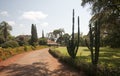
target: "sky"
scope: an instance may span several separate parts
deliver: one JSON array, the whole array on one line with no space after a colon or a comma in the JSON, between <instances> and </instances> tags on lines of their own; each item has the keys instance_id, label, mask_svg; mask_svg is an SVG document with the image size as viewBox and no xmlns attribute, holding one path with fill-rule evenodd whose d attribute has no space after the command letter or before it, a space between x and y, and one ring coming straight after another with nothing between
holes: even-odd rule
<instances>
[{"instance_id":1,"label":"sky","mask_svg":"<svg viewBox=\"0 0 120 76\"><path fill-rule=\"evenodd\" d=\"M50 32L56 29L63 28L64 28L65 32L71 34L72 30L72 10L75 9L75 32L77 32L77 18L79 15L80 19L80 33L81 31L84 35L88 33L88 29L89 21L91 17L89 6L83 7L81 5L81 0L0 0L0 22L5 21L9 23L12 27L12 29L11 33L13 36L24 35L30 35L31 33L31 26L32 24L36 24L38 36L41 37L42 33L42 31L43 29L45 34Z\"/></svg>"}]
</instances>

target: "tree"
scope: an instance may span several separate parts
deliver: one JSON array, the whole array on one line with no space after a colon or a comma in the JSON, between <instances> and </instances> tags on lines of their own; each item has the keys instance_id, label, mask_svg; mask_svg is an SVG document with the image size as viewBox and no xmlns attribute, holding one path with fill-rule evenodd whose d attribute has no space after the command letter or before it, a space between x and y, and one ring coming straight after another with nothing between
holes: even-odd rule
<instances>
[{"instance_id":1,"label":"tree","mask_svg":"<svg viewBox=\"0 0 120 76\"><path fill-rule=\"evenodd\" d=\"M64 33L64 29L60 28L61 29L56 29L52 31L54 32L50 32L47 34L47 38L53 41L58 41L56 40L61 39Z\"/></svg>"},{"instance_id":2,"label":"tree","mask_svg":"<svg viewBox=\"0 0 120 76\"><path fill-rule=\"evenodd\" d=\"M30 43L32 46L36 46L38 41L37 32L36 25L32 24L31 31L31 38Z\"/></svg>"},{"instance_id":3,"label":"tree","mask_svg":"<svg viewBox=\"0 0 120 76\"><path fill-rule=\"evenodd\" d=\"M116 45L113 46L113 44L117 44L118 42L120 42L120 39L118 39L120 37L120 34L117 33L117 37L116 37L116 32L120 32L119 28L118 27L120 27L119 23L120 24L120 1L119 0L82 0L82 4L80 5L85 6L86 4L90 4L92 9L92 15L94 16L91 18L90 23L92 23L99 19L99 22L100 24L99 24L101 29L100 31L101 31L101 38L103 39L104 37L107 41L106 42L110 42L110 43L107 43L107 45L111 46L111 47L120 47L120 44ZM113 41L113 38L115 41ZM105 37L105 35L107 36ZM112 40L113 42L111 42ZM117 31L116 31L117 30ZM107 35L106 34L107 34ZM108 41L109 40L109 41Z\"/></svg>"},{"instance_id":4,"label":"tree","mask_svg":"<svg viewBox=\"0 0 120 76\"><path fill-rule=\"evenodd\" d=\"M42 38L44 38L44 31L42 29Z\"/></svg>"},{"instance_id":5,"label":"tree","mask_svg":"<svg viewBox=\"0 0 120 76\"><path fill-rule=\"evenodd\" d=\"M31 36L27 35L20 35L18 36L14 39L18 42L20 46L27 45L29 40Z\"/></svg>"},{"instance_id":6,"label":"tree","mask_svg":"<svg viewBox=\"0 0 120 76\"><path fill-rule=\"evenodd\" d=\"M63 36L61 36L57 39L57 43L60 43L62 45L67 45L67 41L69 40L70 36L68 33L64 33L66 34L63 34Z\"/></svg>"},{"instance_id":7,"label":"tree","mask_svg":"<svg viewBox=\"0 0 120 76\"><path fill-rule=\"evenodd\" d=\"M53 32L49 32L47 35L47 38L52 41L55 41L55 36L54 38Z\"/></svg>"},{"instance_id":8,"label":"tree","mask_svg":"<svg viewBox=\"0 0 120 76\"><path fill-rule=\"evenodd\" d=\"M63 35L64 31L64 29L60 29L62 28L58 29L55 29L53 32L53 36L54 34L55 38L58 38Z\"/></svg>"},{"instance_id":9,"label":"tree","mask_svg":"<svg viewBox=\"0 0 120 76\"><path fill-rule=\"evenodd\" d=\"M12 28L7 22L4 21L0 23L0 33L4 38L5 40L5 42L10 34L10 30L11 32Z\"/></svg>"},{"instance_id":10,"label":"tree","mask_svg":"<svg viewBox=\"0 0 120 76\"><path fill-rule=\"evenodd\" d=\"M0 38L0 47L2 43L3 44L5 41L5 40L1 35Z\"/></svg>"},{"instance_id":11,"label":"tree","mask_svg":"<svg viewBox=\"0 0 120 76\"><path fill-rule=\"evenodd\" d=\"M108 37L110 33L110 35L112 36L108 38L109 39L113 39L115 38L116 39L114 36L112 35L117 34L113 31L117 29L118 30L119 28L114 29L117 25L117 27L120 26L119 23L120 25L119 21L120 23L119 15L120 17L120 7L116 5L120 5L120 1L118 0L82 0L82 4L80 5L85 6L86 4L90 4L91 5L92 13L93 17L91 18L89 27L90 29L89 33L90 39L90 45L87 47L90 49L91 53L91 58L93 66L94 66L95 76L97 76L97 66L99 58L99 54L100 40L100 36L105 37L104 36L106 35L102 34L100 35L100 33L102 33L106 32ZM95 47L95 50L93 50L93 47ZM120 39L120 34L118 35L119 37ZM120 41L118 38L117 40ZM116 31L119 32L120 32L120 31ZM112 37L114 37L114 38L111 38ZM113 43L115 43L114 41ZM88 43L87 44L88 46Z\"/></svg>"}]
</instances>

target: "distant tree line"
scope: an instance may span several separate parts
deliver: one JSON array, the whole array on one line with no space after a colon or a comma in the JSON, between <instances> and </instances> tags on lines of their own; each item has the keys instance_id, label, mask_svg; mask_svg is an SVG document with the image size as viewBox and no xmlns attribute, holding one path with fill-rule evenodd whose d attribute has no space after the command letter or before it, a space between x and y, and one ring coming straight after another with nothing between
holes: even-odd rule
<instances>
[{"instance_id":1,"label":"distant tree line","mask_svg":"<svg viewBox=\"0 0 120 76\"><path fill-rule=\"evenodd\" d=\"M10 31L12 30L12 26L7 23L6 21L2 21L0 24L0 47L6 48L10 47L14 48L15 47L22 46L31 45L35 47L35 46L40 45L46 45L47 43L47 38L44 37L38 38L37 33L37 28L35 24L32 24L31 29L31 35L20 35L15 37L11 35ZM44 33L42 33L42 36L44 36Z\"/></svg>"}]
</instances>

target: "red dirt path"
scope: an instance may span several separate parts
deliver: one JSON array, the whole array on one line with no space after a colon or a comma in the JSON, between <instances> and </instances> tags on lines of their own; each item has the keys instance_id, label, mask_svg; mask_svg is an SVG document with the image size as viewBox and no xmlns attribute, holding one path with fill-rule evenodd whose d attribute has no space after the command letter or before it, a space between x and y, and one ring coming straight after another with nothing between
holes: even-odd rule
<instances>
[{"instance_id":1,"label":"red dirt path","mask_svg":"<svg viewBox=\"0 0 120 76\"><path fill-rule=\"evenodd\" d=\"M49 50L47 47L46 49L38 50L34 51L21 54L14 56L4 61L0 62L0 76L83 76L82 73L76 71L71 69L71 68L61 63L55 58L49 54L48 50Z\"/></svg>"}]
</instances>

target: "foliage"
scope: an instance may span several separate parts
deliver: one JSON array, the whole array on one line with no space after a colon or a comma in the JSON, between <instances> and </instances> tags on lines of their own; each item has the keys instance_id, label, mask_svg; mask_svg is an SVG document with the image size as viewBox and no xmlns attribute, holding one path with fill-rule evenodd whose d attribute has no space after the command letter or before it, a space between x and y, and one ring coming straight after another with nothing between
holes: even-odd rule
<instances>
[{"instance_id":1,"label":"foliage","mask_svg":"<svg viewBox=\"0 0 120 76\"><path fill-rule=\"evenodd\" d=\"M60 29L62 28L58 29L57 29L53 31L53 36L54 34L55 38L57 38L63 35L61 34L64 33L64 29Z\"/></svg>"},{"instance_id":2,"label":"foliage","mask_svg":"<svg viewBox=\"0 0 120 76\"><path fill-rule=\"evenodd\" d=\"M64 44L64 41L62 36L61 36L55 41L58 43L62 45Z\"/></svg>"},{"instance_id":3,"label":"foliage","mask_svg":"<svg viewBox=\"0 0 120 76\"><path fill-rule=\"evenodd\" d=\"M80 37L80 44L78 45L82 46L86 46L85 41L83 37Z\"/></svg>"},{"instance_id":4,"label":"foliage","mask_svg":"<svg viewBox=\"0 0 120 76\"><path fill-rule=\"evenodd\" d=\"M31 46L31 48L32 50L36 50L36 46Z\"/></svg>"},{"instance_id":5,"label":"foliage","mask_svg":"<svg viewBox=\"0 0 120 76\"><path fill-rule=\"evenodd\" d=\"M32 46L36 46L37 44L38 39L37 34L37 30L35 25L33 24L32 23L31 32L31 36L30 43Z\"/></svg>"},{"instance_id":6,"label":"foliage","mask_svg":"<svg viewBox=\"0 0 120 76\"><path fill-rule=\"evenodd\" d=\"M8 47L10 48L0 48L0 59L3 60L7 59L8 58L17 54L24 53L24 52L33 51L32 47L30 46L21 46L23 47L18 47L12 48ZM46 48L46 46L36 46L36 49L39 49Z\"/></svg>"},{"instance_id":7,"label":"foliage","mask_svg":"<svg viewBox=\"0 0 120 76\"><path fill-rule=\"evenodd\" d=\"M15 38L15 39L19 44L20 46L27 45L28 44L28 40L31 38L27 38L30 36L26 35L20 35Z\"/></svg>"},{"instance_id":8,"label":"foliage","mask_svg":"<svg viewBox=\"0 0 120 76\"><path fill-rule=\"evenodd\" d=\"M54 57L58 58L62 56L64 55L59 52L61 51L57 51L53 49L49 49L49 53L51 53Z\"/></svg>"},{"instance_id":9,"label":"foliage","mask_svg":"<svg viewBox=\"0 0 120 76\"><path fill-rule=\"evenodd\" d=\"M69 41L70 35L67 33L64 34L58 38L56 42L63 46L67 45L68 39Z\"/></svg>"},{"instance_id":10,"label":"foliage","mask_svg":"<svg viewBox=\"0 0 120 76\"><path fill-rule=\"evenodd\" d=\"M79 46L86 46L85 42L85 38L83 37L86 35L81 35L83 34L81 32L79 39L80 37ZM74 35L76 41L78 38L78 33L76 33Z\"/></svg>"},{"instance_id":11,"label":"foliage","mask_svg":"<svg viewBox=\"0 0 120 76\"><path fill-rule=\"evenodd\" d=\"M24 51L27 51L28 49L28 47L26 46L24 46Z\"/></svg>"},{"instance_id":12,"label":"foliage","mask_svg":"<svg viewBox=\"0 0 120 76\"><path fill-rule=\"evenodd\" d=\"M79 34L80 33L79 26L79 15L78 18L78 39L76 41L74 38L74 9L73 12L73 20L72 33L72 38L68 40L67 46L67 50L69 54L72 58L75 58L78 50L79 44L79 37L80 39Z\"/></svg>"},{"instance_id":13,"label":"foliage","mask_svg":"<svg viewBox=\"0 0 120 76\"><path fill-rule=\"evenodd\" d=\"M9 47L14 48L19 46L19 45L17 41L9 40L11 41L7 41L1 45L3 49L4 48L8 48Z\"/></svg>"},{"instance_id":14,"label":"foliage","mask_svg":"<svg viewBox=\"0 0 120 76\"><path fill-rule=\"evenodd\" d=\"M44 38L44 31L42 29L42 38Z\"/></svg>"},{"instance_id":15,"label":"foliage","mask_svg":"<svg viewBox=\"0 0 120 76\"><path fill-rule=\"evenodd\" d=\"M120 30L120 26L115 27L118 29L112 31L112 33L108 35L103 39L104 41L104 45L110 46L112 48L119 48L120 46L120 32L119 34Z\"/></svg>"},{"instance_id":16,"label":"foliage","mask_svg":"<svg viewBox=\"0 0 120 76\"><path fill-rule=\"evenodd\" d=\"M100 29L101 34L101 38L106 42L102 42L105 43L103 44L109 46L113 48L119 48L120 46L120 44L117 43L120 42L120 36L119 31L120 33L120 27L119 29L120 25L119 26L120 22L120 16L119 18L120 13L120 9L119 4L120 6L120 1L118 0L96 0L98 1L90 0L82 0L82 4L80 5L85 6L86 4L90 4L91 6L91 8L93 16L90 21L90 22L94 22L94 21L99 19L100 24L99 24L101 27L101 31Z\"/></svg>"},{"instance_id":17,"label":"foliage","mask_svg":"<svg viewBox=\"0 0 120 76\"><path fill-rule=\"evenodd\" d=\"M7 22L4 21L0 23L0 33L4 38L5 40L5 42L10 34L10 30L11 32L12 28Z\"/></svg>"},{"instance_id":18,"label":"foliage","mask_svg":"<svg viewBox=\"0 0 120 76\"><path fill-rule=\"evenodd\" d=\"M67 33L66 32L63 36L63 39L65 46L67 42L70 37L71 36Z\"/></svg>"},{"instance_id":19,"label":"foliage","mask_svg":"<svg viewBox=\"0 0 120 76\"><path fill-rule=\"evenodd\" d=\"M5 41L5 40L1 35L0 37L0 45L4 43Z\"/></svg>"},{"instance_id":20,"label":"foliage","mask_svg":"<svg viewBox=\"0 0 120 76\"><path fill-rule=\"evenodd\" d=\"M63 36L64 30L65 29L60 28L58 29L56 29L51 32L50 32L47 34L47 38L50 40L55 41L59 38Z\"/></svg>"},{"instance_id":21,"label":"foliage","mask_svg":"<svg viewBox=\"0 0 120 76\"><path fill-rule=\"evenodd\" d=\"M47 38L52 41L56 41L55 40L53 33L54 32L51 32L47 33Z\"/></svg>"},{"instance_id":22,"label":"foliage","mask_svg":"<svg viewBox=\"0 0 120 76\"><path fill-rule=\"evenodd\" d=\"M45 38L40 38L39 41L39 45L46 45L47 43L47 39Z\"/></svg>"}]
</instances>

